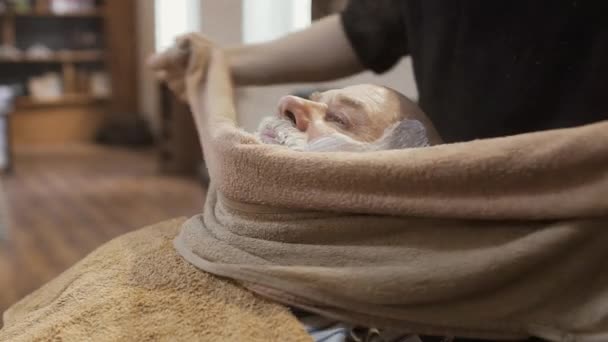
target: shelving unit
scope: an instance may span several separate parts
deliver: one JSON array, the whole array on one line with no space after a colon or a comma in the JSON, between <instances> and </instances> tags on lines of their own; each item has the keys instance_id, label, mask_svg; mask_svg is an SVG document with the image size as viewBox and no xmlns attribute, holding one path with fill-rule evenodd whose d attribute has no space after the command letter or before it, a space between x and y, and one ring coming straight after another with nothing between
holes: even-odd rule
<instances>
[{"instance_id":1,"label":"shelving unit","mask_svg":"<svg viewBox=\"0 0 608 342\"><path fill-rule=\"evenodd\" d=\"M92 140L104 119L108 114L112 98L91 95L89 75L95 71L106 71L109 75L106 31L106 1L97 0L95 9L70 13L53 13L47 0L34 0L31 11L15 13L11 11L0 14L0 37L4 46L11 46L20 50L20 54L9 58L0 56L0 84L17 83L27 90L28 79L49 72L60 74L63 91L61 97L48 100L33 97L28 92L17 98L12 116L13 139L16 144L57 143ZM35 57L25 51L35 44L42 44L53 52ZM83 45L83 32L95 38Z\"/></svg>"},{"instance_id":2,"label":"shelving unit","mask_svg":"<svg viewBox=\"0 0 608 342\"><path fill-rule=\"evenodd\" d=\"M50 57L33 57L23 56L16 59L4 58L0 57L0 63L11 63L15 64L22 63L73 63L96 62L102 62L104 59L104 54L102 50L91 50L87 51L61 51L53 53Z\"/></svg>"},{"instance_id":3,"label":"shelving unit","mask_svg":"<svg viewBox=\"0 0 608 342\"><path fill-rule=\"evenodd\" d=\"M45 100L35 99L29 96L21 96L16 99L16 104L18 108L24 109L41 108L49 106L59 106L82 105L89 105L96 104L98 105L108 100L108 97L101 97L84 94L67 94L59 98L50 100Z\"/></svg>"},{"instance_id":4,"label":"shelving unit","mask_svg":"<svg viewBox=\"0 0 608 342\"><path fill-rule=\"evenodd\" d=\"M101 17L105 14L102 8L94 10L88 11L83 11L68 13L55 13L48 11L33 11L26 13L9 13L7 14L16 17L61 17L65 18L94 17Z\"/></svg>"}]
</instances>

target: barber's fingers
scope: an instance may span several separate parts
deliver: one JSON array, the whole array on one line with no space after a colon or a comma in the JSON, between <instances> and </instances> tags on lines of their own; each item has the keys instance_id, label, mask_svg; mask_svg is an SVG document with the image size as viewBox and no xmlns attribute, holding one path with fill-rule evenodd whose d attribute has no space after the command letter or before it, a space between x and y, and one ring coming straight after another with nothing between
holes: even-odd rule
<instances>
[{"instance_id":1,"label":"barber's fingers","mask_svg":"<svg viewBox=\"0 0 608 342\"><path fill-rule=\"evenodd\" d=\"M173 57L170 55L165 51L166 52L162 52L154 54L148 57L147 62L147 64L151 69L156 70L164 70L170 68L168 67L175 63L172 60Z\"/></svg>"},{"instance_id":2,"label":"barber's fingers","mask_svg":"<svg viewBox=\"0 0 608 342\"><path fill-rule=\"evenodd\" d=\"M211 58L211 52L213 49L217 49L217 45L200 33L190 33L177 37L175 46L177 51L182 54L188 55L190 58L186 61L187 65L187 70L191 71L196 70L205 69Z\"/></svg>"},{"instance_id":3,"label":"barber's fingers","mask_svg":"<svg viewBox=\"0 0 608 342\"><path fill-rule=\"evenodd\" d=\"M166 57L161 53L156 53L149 56L148 57L146 61L146 65L152 69L155 70L162 70L164 65L166 64L166 60L165 62Z\"/></svg>"},{"instance_id":4,"label":"barber's fingers","mask_svg":"<svg viewBox=\"0 0 608 342\"><path fill-rule=\"evenodd\" d=\"M183 75L170 74L166 71L163 70L155 72L156 79L160 82L166 83L171 90L175 91L177 90L182 91L185 86L185 79Z\"/></svg>"},{"instance_id":5,"label":"barber's fingers","mask_svg":"<svg viewBox=\"0 0 608 342\"><path fill-rule=\"evenodd\" d=\"M168 87L179 99L183 101L187 101L187 93L186 84L183 79L172 79L166 82Z\"/></svg>"},{"instance_id":6,"label":"barber's fingers","mask_svg":"<svg viewBox=\"0 0 608 342\"><path fill-rule=\"evenodd\" d=\"M153 74L155 74L156 79L162 82L167 81L169 78L167 71L163 70L159 70L161 71L157 71Z\"/></svg>"},{"instance_id":7,"label":"barber's fingers","mask_svg":"<svg viewBox=\"0 0 608 342\"><path fill-rule=\"evenodd\" d=\"M210 48L215 45L212 41L203 35L199 33L188 33L177 37L175 41L175 47L182 52L188 53L197 49L202 48Z\"/></svg>"},{"instance_id":8,"label":"barber's fingers","mask_svg":"<svg viewBox=\"0 0 608 342\"><path fill-rule=\"evenodd\" d=\"M200 75L204 80L206 67L209 62L214 45L210 40L199 34L187 34L177 38L174 45L170 48L163 52L155 54L149 57L146 64L154 71L156 77L161 81L166 83L169 89L181 99L186 101L187 78L187 74ZM202 74L195 73L200 70L204 70ZM201 81L199 78L197 82Z\"/></svg>"},{"instance_id":9,"label":"barber's fingers","mask_svg":"<svg viewBox=\"0 0 608 342\"><path fill-rule=\"evenodd\" d=\"M167 81L167 85L174 93L179 94L180 94L185 91L185 82L182 80L174 79Z\"/></svg>"},{"instance_id":10,"label":"barber's fingers","mask_svg":"<svg viewBox=\"0 0 608 342\"><path fill-rule=\"evenodd\" d=\"M183 73L187 66L189 57L187 53L174 47L172 47L164 52L155 54L149 57L147 61L148 66L153 70L158 71L164 70L170 73Z\"/></svg>"},{"instance_id":11,"label":"barber's fingers","mask_svg":"<svg viewBox=\"0 0 608 342\"><path fill-rule=\"evenodd\" d=\"M199 33L189 33L176 37L174 45L162 52L151 55L147 61L148 66L155 70L170 69L183 68L187 67L190 56L192 51L196 51L200 54L207 55L207 51L211 49L214 45L211 40ZM205 60L207 56L198 56Z\"/></svg>"}]
</instances>

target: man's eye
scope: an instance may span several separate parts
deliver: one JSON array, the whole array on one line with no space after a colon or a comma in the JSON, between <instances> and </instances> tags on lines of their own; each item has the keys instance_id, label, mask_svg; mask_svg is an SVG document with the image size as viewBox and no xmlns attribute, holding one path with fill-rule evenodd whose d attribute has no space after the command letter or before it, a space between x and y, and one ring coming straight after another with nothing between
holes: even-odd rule
<instances>
[{"instance_id":1,"label":"man's eye","mask_svg":"<svg viewBox=\"0 0 608 342\"><path fill-rule=\"evenodd\" d=\"M334 113L328 112L326 116L327 121L336 123L342 126L347 126L348 124L347 120L342 116L338 114Z\"/></svg>"}]
</instances>

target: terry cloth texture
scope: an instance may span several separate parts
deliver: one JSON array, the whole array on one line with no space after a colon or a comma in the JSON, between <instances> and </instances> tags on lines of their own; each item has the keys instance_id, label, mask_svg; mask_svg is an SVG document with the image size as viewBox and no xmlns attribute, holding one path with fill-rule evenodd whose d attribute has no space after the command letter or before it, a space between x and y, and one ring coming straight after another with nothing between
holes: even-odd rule
<instances>
[{"instance_id":1,"label":"terry cloth texture","mask_svg":"<svg viewBox=\"0 0 608 342\"><path fill-rule=\"evenodd\" d=\"M212 183L204 213L187 221L174 244L181 255L202 270L239 281L253 291L279 302L365 326L402 329L418 334L510 339L532 335L556 341L608 341L608 121L574 128L424 148L368 153L333 152L329 153L297 152L281 146L263 145L252 135L236 128L231 85L224 58L216 51L208 68L195 56L209 53L196 35L182 41L191 51L188 96L199 130ZM206 70L206 82L201 81Z\"/></svg>"},{"instance_id":2,"label":"terry cloth texture","mask_svg":"<svg viewBox=\"0 0 608 342\"><path fill-rule=\"evenodd\" d=\"M119 237L101 247L58 277L16 304L4 313L4 327L0 332L0 341L15 342L26 341L237 341L311 341L310 337L288 309L257 296L230 281L200 271L186 262L174 250L172 242L185 219L176 219L151 226Z\"/></svg>"}]
</instances>

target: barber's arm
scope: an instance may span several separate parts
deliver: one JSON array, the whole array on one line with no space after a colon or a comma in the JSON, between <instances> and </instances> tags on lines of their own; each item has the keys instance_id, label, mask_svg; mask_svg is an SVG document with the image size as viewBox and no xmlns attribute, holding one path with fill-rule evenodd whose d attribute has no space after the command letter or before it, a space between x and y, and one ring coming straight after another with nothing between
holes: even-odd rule
<instances>
[{"instance_id":1,"label":"barber's arm","mask_svg":"<svg viewBox=\"0 0 608 342\"><path fill-rule=\"evenodd\" d=\"M380 73L387 71L397 63L401 58L409 53L405 22L403 15L403 0L359 0L350 2L341 14L336 14L315 22L307 29L293 33L276 40L260 44L243 46L227 49L227 54L232 74L237 85L265 85L283 83L327 81L352 75L368 69Z\"/></svg>"},{"instance_id":2,"label":"barber's arm","mask_svg":"<svg viewBox=\"0 0 608 342\"><path fill-rule=\"evenodd\" d=\"M313 82L324 81L347 76L360 72L364 69L354 52L345 33L339 16L335 15L316 22L307 29L292 33L276 40L260 44L244 45L225 49L229 67L234 81L236 85L265 85L296 82ZM174 92L185 100L185 88L184 79L188 59L185 54L170 55L165 53L151 56L148 63L155 71L159 79L165 81ZM209 61L200 61L204 64Z\"/></svg>"},{"instance_id":3,"label":"barber's arm","mask_svg":"<svg viewBox=\"0 0 608 342\"><path fill-rule=\"evenodd\" d=\"M339 15L333 15L316 22L307 29L289 34L276 40L260 44L238 46L226 50L229 63L235 83L239 85L265 85L283 83L324 81L349 76L364 70L352 48L343 28Z\"/></svg>"}]
</instances>

